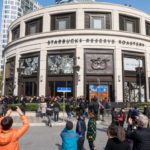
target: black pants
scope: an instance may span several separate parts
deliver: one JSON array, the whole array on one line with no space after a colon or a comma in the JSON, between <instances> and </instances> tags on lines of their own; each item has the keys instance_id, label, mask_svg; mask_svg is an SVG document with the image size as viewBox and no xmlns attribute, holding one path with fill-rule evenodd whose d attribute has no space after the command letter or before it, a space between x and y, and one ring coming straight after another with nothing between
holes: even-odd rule
<instances>
[{"instance_id":1,"label":"black pants","mask_svg":"<svg viewBox=\"0 0 150 150\"><path fill-rule=\"evenodd\" d=\"M84 150L84 140L86 139L82 137L82 139L81 137L78 141L78 150Z\"/></svg>"},{"instance_id":2,"label":"black pants","mask_svg":"<svg viewBox=\"0 0 150 150\"><path fill-rule=\"evenodd\" d=\"M59 112L54 112L54 120L55 122L59 120Z\"/></svg>"},{"instance_id":3,"label":"black pants","mask_svg":"<svg viewBox=\"0 0 150 150\"><path fill-rule=\"evenodd\" d=\"M88 141L89 143L90 150L94 150L94 141Z\"/></svg>"},{"instance_id":4,"label":"black pants","mask_svg":"<svg viewBox=\"0 0 150 150\"><path fill-rule=\"evenodd\" d=\"M47 124L51 126L52 126L51 121L51 115L47 115L48 120Z\"/></svg>"}]
</instances>

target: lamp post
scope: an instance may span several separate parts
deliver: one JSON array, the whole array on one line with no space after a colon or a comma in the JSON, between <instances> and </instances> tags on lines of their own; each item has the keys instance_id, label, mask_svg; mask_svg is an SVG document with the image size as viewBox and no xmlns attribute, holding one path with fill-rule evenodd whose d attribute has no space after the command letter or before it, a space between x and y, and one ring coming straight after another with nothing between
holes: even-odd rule
<instances>
[{"instance_id":1,"label":"lamp post","mask_svg":"<svg viewBox=\"0 0 150 150\"><path fill-rule=\"evenodd\" d=\"M100 95L100 90L99 91L98 89L100 89L100 82L100 78L97 78L98 86L97 91L98 91L98 101L100 104L100 96L99 93ZM98 120L100 120L100 109L98 109Z\"/></svg>"},{"instance_id":2,"label":"lamp post","mask_svg":"<svg viewBox=\"0 0 150 150\"><path fill-rule=\"evenodd\" d=\"M78 73L80 69L80 66L78 65L76 65L77 59L80 59L80 57L73 57L74 61L73 69L74 75L75 91L75 100L77 95L76 88L78 80Z\"/></svg>"},{"instance_id":3,"label":"lamp post","mask_svg":"<svg viewBox=\"0 0 150 150\"><path fill-rule=\"evenodd\" d=\"M137 84L139 84L139 94L138 92L139 96L139 102L141 102L141 84L142 86L141 79L141 74L143 70L143 67L140 66L142 65L141 62L142 59L141 58L137 58L138 63L138 67L136 68L137 80Z\"/></svg>"}]
</instances>

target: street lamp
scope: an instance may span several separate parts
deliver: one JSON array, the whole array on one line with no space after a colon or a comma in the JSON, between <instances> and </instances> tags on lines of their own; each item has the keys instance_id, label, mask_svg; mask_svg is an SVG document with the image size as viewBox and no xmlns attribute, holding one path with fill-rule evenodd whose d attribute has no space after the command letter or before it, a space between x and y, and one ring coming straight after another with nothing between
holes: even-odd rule
<instances>
[{"instance_id":1,"label":"street lamp","mask_svg":"<svg viewBox=\"0 0 150 150\"><path fill-rule=\"evenodd\" d=\"M139 94L138 92L139 96L139 102L141 102L141 87L142 83L141 79L142 77L143 67L140 67L143 65L141 63L142 59L141 58L137 58L138 62L138 67L136 67L136 75L137 85L139 85Z\"/></svg>"},{"instance_id":2,"label":"street lamp","mask_svg":"<svg viewBox=\"0 0 150 150\"><path fill-rule=\"evenodd\" d=\"M80 69L80 66L78 65L76 65L77 59L80 59L80 57L73 57L74 61L73 69L74 75L75 91L75 100L76 98L76 94L77 96L76 89L76 88L78 80L77 81L78 77L78 73Z\"/></svg>"}]
</instances>

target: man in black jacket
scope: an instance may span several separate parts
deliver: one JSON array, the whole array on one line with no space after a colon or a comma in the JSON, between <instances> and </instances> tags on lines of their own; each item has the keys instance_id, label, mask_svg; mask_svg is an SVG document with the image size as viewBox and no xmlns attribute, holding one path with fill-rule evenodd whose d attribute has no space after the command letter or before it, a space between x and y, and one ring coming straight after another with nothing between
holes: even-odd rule
<instances>
[{"instance_id":1,"label":"man in black jacket","mask_svg":"<svg viewBox=\"0 0 150 150\"><path fill-rule=\"evenodd\" d=\"M128 129L127 134L127 138L132 139L134 144L133 145L133 150L150 150L150 128L144 128L144 123L141 119L137 118L134 120L130 119L129 121L130 127Z\"/></svg>"}]
</instances>

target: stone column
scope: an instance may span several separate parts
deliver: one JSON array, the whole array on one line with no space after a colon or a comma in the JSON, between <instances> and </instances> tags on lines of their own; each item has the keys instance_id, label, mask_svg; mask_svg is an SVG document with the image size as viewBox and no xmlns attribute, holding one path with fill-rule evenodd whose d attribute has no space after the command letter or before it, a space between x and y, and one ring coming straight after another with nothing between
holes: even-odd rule
<instances>
[{"instance_id":1,"label":"stone column","mask_svg":"<svg viewBox=\"0 0 150 150\"><path fill-rule=\"evenodd\" d=\"M149 49L148 51L148 46L147 48L147 53L145 55L145 70L146 76L145 74L146 80L146 94L147 92L146 99L148 101L150 101L149 95L150 93L149 94L149 89L150 85L149 85L150 71L150 53L148 53Z\"/></svg>"},{"instance_id":2,"label":"stone column","mask_svg":"<svg viewBox=\"0 0 150 150\"><path fill-rule=\"evenodd\" d=\"M113 10L112 15L112 30L120 30L119 27L119 14L117 10Z\"/></svg>"},{"instance_id":3,"label":"stone column","mask_svg":"<svg viewBox=\"0 0 150 150\"><path fill-rule=\"evenodd\" d=\"M20 38L25 36L25 22L22 20L20 23Z\"/></svg>"},{"instance_id":4,"label":"stone column","mask_svg":"<svg viewBox=\"0 0 150 150\"><path fill-rule=\"evenodd\" d=\"M140 32L142 35L146 35L145 20L144 16L143 18L142 16L140 19Z\"/></svg>"},{"instance_id":5,"label":"stone column","mask_svg":"<svg viewBox=\"0 0 150 150\"><path fill-rule=\"evenodd\" d=\"M84 19L85 21L84 16L84 11L81 9L77 9L77 10L76 14L77 12L76 17L76 29L84 29Z\"/></svg>"},{"instance_id":6,"label":"stone column","mask_svg":"<svg viewBox=\"0 0 150 150\"><path fill-rule=\"evenodd\" d=\"M121 47L117 47L116 45L116 49L114 51L114 79L115 83L114 81L115 85L115 102L123 102L123 86L122 82L123 84L122 75L122 58Z\"/></svg>"},{"instance_id":7,"label":"stone column","mask_svg":"<svg viewBox=\"0 0 150 150\"><path fill-rule=\"evenodd\" d=\"M83 47L79 46L77 46L76 49L76 58L79 57L79 59L76 59L76 65L79 65L80 66L80 70L78 72L78 76L76 76L76 84L78 85L75 85L75 90L76 92L75 93L77 97L79 96L83 96L84 94L84 51Z\"/></svg>"},{"instance_id":8,"label":"stone column","mask_svg":"<svg viewBox=\"0 0 150 150\"><path fill-rule=\"evenodd\" d=\"M13 95L18 96L19 92L18 94L18 72L17 68L19 68L19 66L20 54L16 54L15 63L15 69L14 82L14 88Z\"/></svg>"},{"instance_id":9,"label":"stone column","mask_svg":"<svg viewBox=\"0 0 150 150\"><path fill-rule=\"evenodd\" d=\"M46 63L47 58L46 60L47 56L47 51L44 44L41 44L40 58L39 62L40 60L39 73L39 96L44 95L45 97L46 89L46 67L47 61Z\"/></svg>"},{"instance_id":10,"label":"stone column","mask_svg":"<svg viewBox=\"0 0 150 150\"><path fill-rule=\"evenodd\" d=\"M9 44L12 40L12 30L9 30L8 41Z\"/></svg>"},{"instance_id":11,"label":"stone column","mask_svg":"<svg viewBox=\"0 0 150 150\"><path fill-rule=\"evenodd\" d=\"M47 13L45 13L43 17L43 32L49 32L50 30L50 15Z\"/></svg>"}]
</instances>

